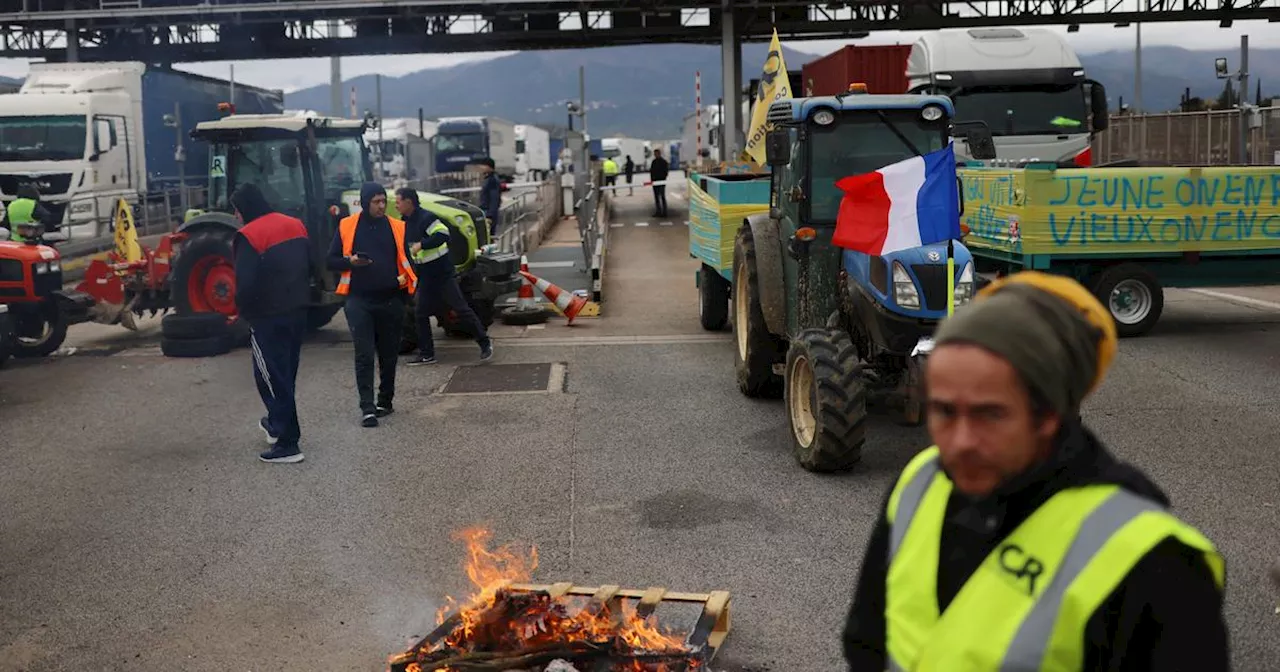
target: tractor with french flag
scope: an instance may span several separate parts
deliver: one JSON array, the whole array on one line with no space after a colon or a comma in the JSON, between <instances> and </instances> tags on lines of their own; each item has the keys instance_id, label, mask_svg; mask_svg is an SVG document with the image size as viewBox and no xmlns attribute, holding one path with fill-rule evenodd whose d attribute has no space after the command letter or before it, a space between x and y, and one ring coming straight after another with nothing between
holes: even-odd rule
<instances>
[{"instance_id":1,"label":"tractor with french flag","mask_svg":"<svg viewBox=\"0 0 1280 672\"><path fill-rule=\"evenodd\" d=\"M858 462L866 439L867 408L888 410L900 424L915 426L923 422L922 365L930 350L936 324L974 295L977 280L970 253L961 241L961 199L952 139L964 136L975 160L995 158L991 132L982 122L956 123L950 98L932 95L871 95L856 84L841 95L780 100L769 107L765 155L768 166L768 209L744 218L734 237L732 271L724 281L732 287L731 310L736 343L736 370L741 392L752 397L783 396L795 455L802 468L815 472L846 471Z\"/></svg>"}]
</instances>

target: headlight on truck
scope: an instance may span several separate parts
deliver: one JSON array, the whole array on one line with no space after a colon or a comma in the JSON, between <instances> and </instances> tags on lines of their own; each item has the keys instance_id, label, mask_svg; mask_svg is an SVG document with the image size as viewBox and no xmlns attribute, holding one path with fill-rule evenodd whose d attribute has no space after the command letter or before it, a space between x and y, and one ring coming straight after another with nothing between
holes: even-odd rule
<instances>
[{"instance_id":1,"label":"headlight on truck","mask_svg":"<svg viewBox=\"0 0 1280 672\"><path fill-rule=\"evenodd\" d=\"M959 306L967 304L973 298L974 292L974 281L973 264L971 261L966 263L958 280L955 286L954 297L954 305Z\"/></svg>"},{"instance_id":2,"label":"headlight on truck","mask_svg":"<svg viewBox=\"0 0 1280 672\"><path fill-rule=\"evenodd\" d=\"M893 278L894 300L898 306L908 309L920 309L920 297L914 282L901 264L895 260L892 274Z\"/></svg>"}]
</instances>

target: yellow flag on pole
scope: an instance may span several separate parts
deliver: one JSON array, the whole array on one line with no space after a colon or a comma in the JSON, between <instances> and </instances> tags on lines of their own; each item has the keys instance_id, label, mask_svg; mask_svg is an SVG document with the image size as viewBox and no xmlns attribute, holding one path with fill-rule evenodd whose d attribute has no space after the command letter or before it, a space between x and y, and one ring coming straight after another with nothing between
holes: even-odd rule
<instances>
[{"instance_id":1,"label":"yellow flag on pole","mask_svg":"<svg viewBox=\"0 0 1280 672\"><path fill-rule=\"evenodd\" d=\"M768 129L766 123L768 108L775 102L793 97L779 39L775 27L758 88L753 104L750 130L747 135L744 155L750 160L762 166L765 162L765 137Z\"/></svg>"}]
</instances>

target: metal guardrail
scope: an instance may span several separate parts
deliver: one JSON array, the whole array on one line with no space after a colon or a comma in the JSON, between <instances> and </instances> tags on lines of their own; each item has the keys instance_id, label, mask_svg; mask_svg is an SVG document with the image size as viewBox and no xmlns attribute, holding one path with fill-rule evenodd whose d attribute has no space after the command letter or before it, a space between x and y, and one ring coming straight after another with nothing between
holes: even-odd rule
<instances>
[{"instance_id":1,"label":"metal guardrail","mask_svg":"<svg viewBox=\"0 0 1280 672\"><path fill-rule=\"evenodd\" d=\"M1194 112L1112 115L1108 129L1094 138L1092 145L1094 165L1127 159L1136 159L1145 163L1184 166L1218 166L1243 164L1239 146L1241 115L1237 109ZM1280 165L1280 108L1259 108L1260 127L1249 129L1247 160L1251 165Z\"/></svg>"},{"instance_id":2,"label":"metal guardrail","mask_svg":"<svg viewBox=\"0 0 1280 672\"><path fill-rule=\"evenodd\" d=\"M561 217L561 204L558 179L545 181L533 187L517 188L503 204L500 211L500 221L498 227L498 236L493 242L497 247L497 251L524 255L531 251L539 241L530 241L529 232L543 226L544 221L550 219L552 223Z\"/></svg>"}]
</instances>

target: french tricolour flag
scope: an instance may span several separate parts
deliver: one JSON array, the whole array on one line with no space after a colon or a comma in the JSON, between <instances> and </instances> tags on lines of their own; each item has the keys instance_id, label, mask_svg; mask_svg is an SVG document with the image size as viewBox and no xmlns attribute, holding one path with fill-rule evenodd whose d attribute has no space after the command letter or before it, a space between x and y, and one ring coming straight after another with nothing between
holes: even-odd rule
<instances>
[{"instance_id":1,"label":"french tricolour flag","mask_svg":"<svg viewBox=\"0 0 1280 672\"><path fill-rule=\"evenodd\" d=\"M943 149L895 163L873 172L846 177L835 184L844 192L833 237L833 245L877 256L915 247L960 238L959 197L953 147L949 144Z\"/></svg>"}]
</instances>

